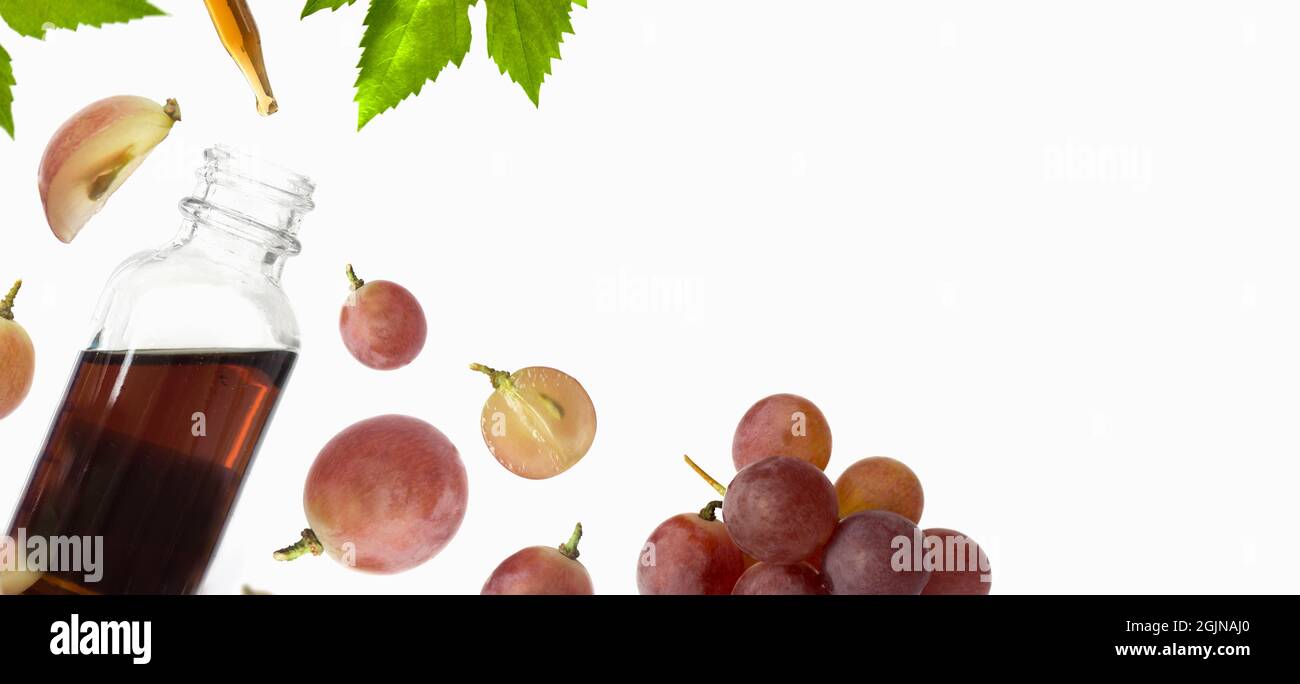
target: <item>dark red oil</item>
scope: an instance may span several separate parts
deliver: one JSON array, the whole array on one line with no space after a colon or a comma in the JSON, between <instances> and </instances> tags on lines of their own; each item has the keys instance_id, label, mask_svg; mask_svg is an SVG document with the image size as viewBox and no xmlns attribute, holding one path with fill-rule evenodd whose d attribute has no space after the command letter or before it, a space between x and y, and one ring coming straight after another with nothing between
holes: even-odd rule
<instances>
[{"instance_id":1,"label":"dark red oil","mask_svg":"<svg viewBox=\"0 0 1300 684\"><path fill-rule=\"evenodd\" d=\"M296 359L295 351L252 350L120 352L84 351L18 510L9 537L22 527L31 535L103 536L102 580L87 584L84 572L47 572L26 593L129 594L182 594L196 591L216 550L247 471Z\"/></svg>"}]
</instances>

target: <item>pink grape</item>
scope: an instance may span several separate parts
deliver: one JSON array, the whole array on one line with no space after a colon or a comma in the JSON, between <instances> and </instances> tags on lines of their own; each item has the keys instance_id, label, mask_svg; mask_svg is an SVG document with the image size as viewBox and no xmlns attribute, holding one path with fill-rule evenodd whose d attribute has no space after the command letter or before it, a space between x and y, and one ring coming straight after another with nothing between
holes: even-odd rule
<instances>
[{"instance_id":1,"label":"pink grape","mask_svg":"<svg viewBox=\"0 0 1300 684\"><path fill-rule=\"evenodd\" d=\"M418 300L405 288L393 282L381 280L366 282L356 277L351 265L347 266L347 274L353 286L340 312L339 327L345 346L355 359L371 369L390 370L406 366L416 358L424 346L427 335L427 321Z\"/></svg>"},{"instance_id":2,"label":"pink grape","mask_svg":"<svg viewBox=\"0 0 1300 684\"><path fill-rule=\"evenodd\" d=\"M745 558L728 534L724 524L716 519L715 512L721 502L714 502L698 513L683 513L667 519L652 532L642 549L637 568L638 593L645 595L728 595L745 569Z\"/></svg>"},{"instance_id":3,"label":"pink grape","mask_svg":"<svg viewBox=\"0 0 1300 684\"><path fill-rule=\"evenodd\" d=\"M493 572L481 590L481 595L590 595L594 593L590 574L578 559L579 553L577 547L582 534L582 526L578 523L569 542L558 547L534 546L520 550L503 561Z\"/></svg>"},{"instance_id":4,"label":"pink grape","mask_svg":"<svg viewBox=\"0 0 1300 684\"><path fill-rule=\"evenodd\" d=\"M732 449L733 463L738 470L769 456L788 456L808 462L822 470L826 468L831 455L832 439L830 429L825 417L817 406L807 399L793 394L777 394L765 398L756 403L745 413L734 433Z\"/></svg>"},{"instance_id":5,"label":"pink grape","mask_svg":"<svg viewBox=\"0 0 1300 684\"><path fill-rule=\"evenodd\" d=\"M838 504L833 486L827 477L814 465L798 459L774 456L759 461L742 469L726 489L723 508L723 516L727 530L740 549L757 560L770 563L797 563L809 557L832 536L838 517Z\"/></svg>"},{"instance_id":6,"label":"pink grape","mask_svg":"<svg viewBox=\"0 0 1300 684\"><path fill-rule=\"evenodd\" d=\"M4 418L15 410L26 397L31 387L34 375L35 353L32 341L23 327L13 320L12 310L15 297L22 283L19 279L0 302L0 359L4 360L0 367L0 418Z\"/></svg>"},{"instance_id":7,"label":"pink grape","mask_svg":"<svg viewBox=\"0 0 1300 684\"><path fill-rule=\"evenodd\" d=\"M929 571L913 563L896 570L893 565L893 558L896 551L896 540L905 540L904 551L909 562L913 559L912 545L922 543L920 532L916 525L902 516L883 510L857 512L841 521L824 552L822 574L832 594L920 594L929 577Z\"/></svg>"},{"instance_id":8,"label":"pink grape","mask_svg":"<svg viewBox=\"0 0 1300 684\"><path fill-rule=\"evenodd\" d=\"M806 563L784 564L772 564L760 562L749 568L737 582L732 592L735 595L824 595L829 593L819 573Z\"/></svg>"},{"instance_id":9,"label":"pink grape","mask_svg":"<svg viewBox=\"0 0 1300 684\"><path fill-rule=\"evenodd\" d=\"M400 415L384 415L357 422L331 439L318 455L309 472L304 491L304 508L311 530L325 552L338 561L360 570L381 573L396 573L416 567L434 557L449 543L461 525L467 506L467 474L456 448L439 430L419 419ZM279 554L292 557L295 553L287 549Z\"/></svg>"},{"instance_id":10,"label":"pink grape","mask_svg":"<svg viewBox=\"0 0 1300 684\"><path fill-rule=\"evenodd\" d=\"M921 593L925 595L987 595L991 589L991 571L987 557L982 549L972 539L957 531L944 528L929 528L924 531L927 560L932 554L935 561L929 580Z\"/></svg>"}]
</instances>

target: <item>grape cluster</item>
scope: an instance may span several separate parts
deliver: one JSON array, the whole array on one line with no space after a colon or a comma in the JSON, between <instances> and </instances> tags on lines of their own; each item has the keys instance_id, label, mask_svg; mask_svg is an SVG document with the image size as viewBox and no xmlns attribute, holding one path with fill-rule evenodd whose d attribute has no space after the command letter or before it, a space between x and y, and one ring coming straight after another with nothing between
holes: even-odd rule
<instances>
[{"instance_id":1,"label":"grape cluster","mask_svg":"<svg viewBox=\"0 0 1300 684\"><path fill-rule=\"evenodd\" d=\"M686 456L686 461L724 497L697 514L678 514L658 526L643 547L637 569L638 590L643 594L812 595L825 594L988 594L992 577L983 551L965 535L947 528L918 528L924 500L920 481L907 465L887 457L870 457L850 465L833 484L823 472L830 459L831 433L824 415L811 401L793 394L777 394L757 402L742 418L733 438L733 461L738 471L727 487L716 481ZM715 519L720 507L723 521Z\"/></svg>"}]
</instances>

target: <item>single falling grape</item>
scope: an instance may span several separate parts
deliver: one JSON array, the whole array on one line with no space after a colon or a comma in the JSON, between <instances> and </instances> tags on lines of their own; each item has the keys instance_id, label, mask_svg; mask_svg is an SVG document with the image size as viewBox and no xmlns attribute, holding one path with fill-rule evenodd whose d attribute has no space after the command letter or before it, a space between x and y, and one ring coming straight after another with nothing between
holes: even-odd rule
<instances>
[{"instance_id":1,"label":"single falling grape","mask_svg":"<svg viewBox=\"0 0 1300 684\"><path fill-rule=\"evenodd\" d=\"M900 515L882 510L857 512L841 521L824 552L822 574L832 594L920 594L931 573L924 568L924 549L914 547L924 544L920 532L914 523ZM900 566L894 567L895 554L901 552Z\"/></svg>"},{"instance_id":2,"label":"single falling grape","mask_svg":"<svg viewBox=\"0 0 1300 684\"><path fill-rule=\"evenodd\" d=\"M645 595L728 595L746 567L742 553L732 540L722 522L717 520L716 512L723 502L715 500L698 513L684 513L671 517L656 527L643 546L638 560L637 583L639 593Z\"/></svg>"},{"instance_id":3,"label":"single falling grape","mask_svg":"<svg viewBox=\"0 0 1300 684\"><path fill-rule=\"evenodd\" d=\"M760 562L747 569L737 582L731 593L735 595L824 595L829 593L820 574L812 567L806 563L784 564L773 564Z\"/></svg>"},{"instance_id":4,"label":"single falling grape","mask_svg":"<svg viewBox=\"0 0 1300 684\"><path fill-rule=\"evenodd\" d=\"M22 284L20 279L12 287L0 302L0 359L3 363L0 367L0 420L11 413L23 402L31 387L34 374L35 355L33 343L24 328L14 320L13 309L15 298Z\"/></svg>"},{"instance_id":5,"label":"single falling grape","mask_svg":"<svg viewBox=\"0 0 1300 684\"><path fill-rule=\"evenodd\" d=\"M303 497L309 527L299 542L275 553L276 560L291 560L307 553L319 556L321 552L354 569L379 573L396 573L415 567L434 557L449 543L461 525L467 505L467 474L455 446L437 429L417 418L398 415L384 415L360 421L340 432L322 448L308 474Z\"/></svg>"},{"instance_id":6,"label":"single falling grape","mask_svg":"<svg viewBox=\"0 0 1300 684\"><path fill-rule=\"evenodd\" d=\"M536 546L525 548L508 557L493 571L481 590L481 595L593 595L593 587L589 573L579 560L578 544L582 534L582 525L578 523L568 541L558 547Z\"/></svg>"},{"instance_id":7,"label":"single falling grape","mask_svg":"<svg viewBox=\"0 0 1300 684\"><path fill-rule=\"evenodd\" d=\"M987 595L991 589L991 570L988 559L983 550L971 539L960 532L945 528L929 528L924 531L927 560L933 559L930 578L921 593L925 595Z\"/></svg>"},{"instance_id":8,"label":"single falling grape","mask_svg":"<svg viewBox=\"0 0 1300 684\"><path fill-rule=\"evenodd\" d=\"M358 278L350 263L346 268L346 274L351 284L351 290L340 312L339 326L344 344L353 357L369 368L380 370L392 370L408 365L416 358L424 346L427 335L427 323L423 310L418 301L407 289L393 282L381 280L367 282Z\"/></svg>"},{"instance_id":9,"label":"single falling grape","mask_svg":"<svg viewBox=\"0 0 1300 684\"><path fill-rule=\"evenodd\" d=\"M859 460L846 469L835 482L841 519L862 510L887 510L898 514L918 524L924 508L924 495L919 479L908 466L892 458L878 456Z\"/></svg>"},{"instance_id":10,"label":"single falling grape","mask_svg":"<svg viewBox=\"0 0 1300 684\"><path fill-rule=\"evenodd\" d=\"M489 375L494 390L483 406L481 417L481 431L489 450L502 465L514 474L530 479L550 478L567 470L585 456L594 441L596 430L596 414L590 396L576 379L556 369L544 367L528 367L512 373L493 369L479 364L471 364L470 369Z\"/></svg>"},{"instance_id":11,"label":"single falling grape","mask_svg":"<svg viewBox=\"0 0 1300 684\"><path fill-rule=\"evenodd\" d=\"M753 463L771 456L787 456L808 462L822 470L826 468L831 454L832 438L827 420L817 406L807 399L793 394L776 394L758 401L744 414L734 433L732 449L733 462L738 471Z\"/></svg>"},{"instance_id":12,"label":"single falling grape","mask_svg":"<svg viewBox=\"0 0 1300 684\"><path fill-rule=\"evenodd\" d=\"M818 467L798 459L774 456L759 461L742 469L725 488L686 456L687 463L724 495L723 512L725 527L740 550L759 561L771 563L797 563L809 557L830 538L838 518L838 508L833 485Z\"/></svg>"}]
</instances>

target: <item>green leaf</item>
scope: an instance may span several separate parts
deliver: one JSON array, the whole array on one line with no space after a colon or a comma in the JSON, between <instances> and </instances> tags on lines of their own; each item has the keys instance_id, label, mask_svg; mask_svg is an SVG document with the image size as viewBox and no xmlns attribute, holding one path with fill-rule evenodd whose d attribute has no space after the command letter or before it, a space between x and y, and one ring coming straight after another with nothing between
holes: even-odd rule
<instances>
[{"instance_id":1,"label":"green leaf","mask_svg":"<svg viewBox=\"0 0 1300 684\"><path fill-rule=\"evenodd\" d=\"M304 18L310 15L325 9L329 9L333 11L340 9L344 5L353 5L357 0L308 0L303 10L300 18Z\"/></svg>"},{"instance_id":2,"label":"green leaf","mask_svg":"<svg viewBox=\"0 0 1300 684\"><path fill-rule=\"evenodd\" d=\"M573 3L586 8L586 0L484 0L487 6L487 18L486 35L488 52L504 75L508 73L513 81L520 84L535 106L539 105L540 91L544 79L551 71L551 60L560 58L559 46L565 33L573 34L570 18Z\"/></svg>"},{"instance_id":3,"label":"green leaf","mask_svg":"<svg viewBox=\"0 0 1300 684\"><path fill-rule=\"evenodd\" d=\"M0 0L0 15L13 30L22 35L43 39L48 28L74 29L83 25L98 27L108 23L120 23L144 17L165 15L162 11L145 0Z\"/></svg>"},{"instance_id":4,"label":"green leaf","mask_svg":"<svg viewBox=\"0 0 1300 684\"><path fill-rule=\"evenodd\" d=\"M0 47L0 128L4 129L12 139L14 135L14 123L12 111L13 98L12 86L16 84L12 70L11 59L9 55L1 45Z\"/></svg>"},{"instance_id":5,"label":"green leaf","mask_svg":"<svg viewBox=\"0 0 1300 684\"><path fill-rule=\"evenodd\" d=\"M356 82L359 130L378 114L394 107L408 96L419 94L425 82L434 80L449 62L460 66L471 40L468 7L478 0L372 0L365 21L367 27L361 42L363 54L359 64L360 73Z\"/></svg>"}]
</instances>

